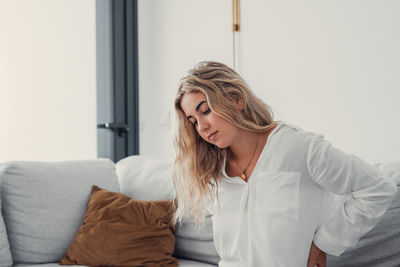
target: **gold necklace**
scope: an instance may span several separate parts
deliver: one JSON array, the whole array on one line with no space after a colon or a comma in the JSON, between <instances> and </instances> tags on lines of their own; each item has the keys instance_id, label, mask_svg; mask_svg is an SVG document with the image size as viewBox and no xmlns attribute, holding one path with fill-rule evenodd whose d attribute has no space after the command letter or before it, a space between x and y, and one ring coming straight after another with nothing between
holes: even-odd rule
<instances>
[{"instance_id":1,"label":"gold necklace","mask_svg":"<svg viewBox=\"0 0 400 267\"><path fill-rule=\"evenodd\" d=\"M248 168L254 157L256 150L257 150L260 137L259 135L255 149L251 158L246 167L247 168L241 168L241 167L236 159L235 158L235 162L240 169L241 169L241 173L240 178L246 182L248 178L246 173Z\"/></svg>"}]
</instances>

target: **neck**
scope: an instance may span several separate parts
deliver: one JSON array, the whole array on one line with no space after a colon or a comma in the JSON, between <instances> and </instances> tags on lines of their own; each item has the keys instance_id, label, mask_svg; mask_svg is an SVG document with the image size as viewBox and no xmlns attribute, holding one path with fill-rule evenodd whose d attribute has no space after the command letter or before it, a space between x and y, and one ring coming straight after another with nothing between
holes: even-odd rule
<instances>
[{"instance_id":1,"label":"neck","mask_svg":"<svg viewBox=\"0 0 400 267\"><path fill-rule=\"evenodd\" d=\"M255 149L259 150L259 149L263 147L265 134L263 133L256 133L244 131L237 138L237 140L230 147L230 157L235 160L239 162L243 168L247 166L244 166L248 163L254 153L257 154L257 150L255 153Z\"/></svg>"}]
</instances>

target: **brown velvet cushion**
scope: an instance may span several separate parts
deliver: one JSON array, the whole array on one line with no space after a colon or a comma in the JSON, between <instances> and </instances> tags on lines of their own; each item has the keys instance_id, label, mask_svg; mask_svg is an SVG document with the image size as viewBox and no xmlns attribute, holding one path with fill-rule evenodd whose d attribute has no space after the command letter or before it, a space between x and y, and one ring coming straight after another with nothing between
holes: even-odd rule
<instances>
[{"instance_id":1,"label":"brown velvet cushion","mask_svg":"<svg viewBox=\"0 0 400 267\"><path fill-rule=\"evenodd\" d=\"M172 213L169 201L137 201L122 194L112 192L93 186L88 206L83 224L78 231L63 258L58 264L66 265L109 266L141 266L145 267L178 266L178 260L172 256L174 250L175 238L174 234L175 228L170 223Z\"/></svg>"}]
</instances>

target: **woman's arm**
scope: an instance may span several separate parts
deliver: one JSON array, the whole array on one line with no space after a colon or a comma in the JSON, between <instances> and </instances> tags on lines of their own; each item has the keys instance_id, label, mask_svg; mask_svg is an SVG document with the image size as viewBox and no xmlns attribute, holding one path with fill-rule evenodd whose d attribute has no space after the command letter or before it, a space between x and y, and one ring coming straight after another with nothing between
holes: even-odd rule
<instances>
[{"instance_id":1,"label":"woman's arm","mask_svg":"<svg viewBox=\"0 0 400 267\"><path fill-rule=\"evenodd\" d=\"M309 254L307 265L307 267L326 267L327 265L327 258L326 253L322 251L312 242Z\"/></svg>"},{"instance_id":2,"label":"woman's arm","mask_svg":"<svg viewBox=\"0 0 400 267\"><path fill-rule=\"evenodd\" d=\"M318 228L314 236L314 242L317 247L327 253L337 256L341 254L348 248L355 246L360 238L375 226L383 215L393 199L397 190L395 183L388 177L366 162L354 155L349 155L333 147L330 142L326 141L322 135L307 133L309 136L309 144L307 154L307 167L311 178L318 184L324 188L336 194L345 195L348 197L332 215L331 217Z\"/></svg>"}]
</instances>

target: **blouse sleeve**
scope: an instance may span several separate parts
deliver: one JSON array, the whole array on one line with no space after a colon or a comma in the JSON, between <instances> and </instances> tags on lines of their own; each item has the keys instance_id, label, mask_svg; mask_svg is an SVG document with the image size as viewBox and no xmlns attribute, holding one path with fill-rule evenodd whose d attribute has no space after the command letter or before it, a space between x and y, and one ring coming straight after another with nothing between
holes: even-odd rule
<instances>
[{"instance_id":1,"label":"blouse sleeve","mask_svg":"<svg viewBox=\"0 0 400 267\"><path fill-rule=\"evenodd\" d=\"M397 186L391 179L372 166L355 155L349 155L336 148L332 147L331 143L325 140L323 135L313 134L309 140L309 144L307 154L307 167L311 178L318 184L327 190L340 195L345 195L345 200L334 212L328 219L319 226L314 236L314 242L316 246L325 252L334 256L338 256L344 252L347 248L354 247L357 243L360 237L372 229L378 222L389 206L397 191Z\"/></svg>"}]
</instances>

